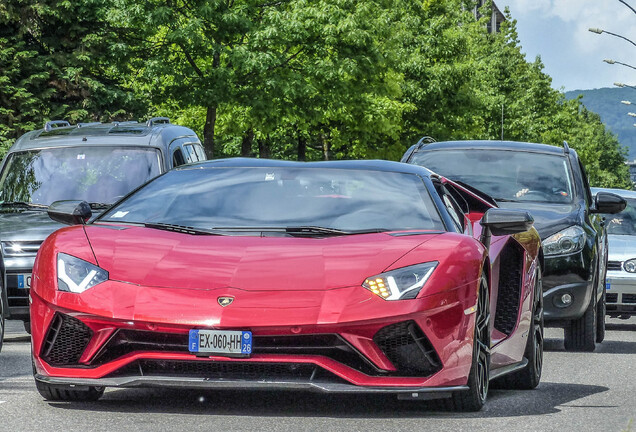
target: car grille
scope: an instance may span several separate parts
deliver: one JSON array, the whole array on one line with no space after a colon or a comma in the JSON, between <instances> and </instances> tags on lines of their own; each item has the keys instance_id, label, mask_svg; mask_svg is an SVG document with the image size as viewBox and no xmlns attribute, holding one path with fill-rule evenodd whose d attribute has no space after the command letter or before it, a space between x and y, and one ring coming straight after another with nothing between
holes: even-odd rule
<instances>
[{"instance_id":1,"label":"car grille","mask_svg":"<svg viewBox=\"0 0 636 432\"><path fill-rule=\"evenodd\" d=\"M636 303L636 294L622 294L622 303L626 303L631 304Z\"/></svg>"},{"instance_id":2,"label":"car grille","mask_svg":"<svg viewBox=\"0 0 636 432\"><path fill-rule=\"evenodd\" d=\"M378 369L360 353L339 336L334 334L316 334L314 335L271 336L253 336L253 354L312 355L318 355L330 358L338 362L369 375L387 375ZM138 351L169 352L188 352L188 334L164 333L120 329L114 333L91 361L90 364L95 366L106 363L124 355Z\"/></svg>"},{"instance_id":3,"label":"car grille","mask_svg":"<svg viewBox=\"0 0 636 432\"><path fill-rule=\"evenodd\" d=\"M224 362L205 360L179 361L149 360L138 360L111 374L107 377L128 376L169 376L189 378L203 378L211 380L262 380L311 381L345 382L339 377L313 364L293 363L245 362Z\"/></svg>"},{"instance_id":4,"label":"car grille","mask_svg":"<svg viewBox=\"0 0 636 432\"><path fill-rule=\"evenodd\" d=\"M618 294L616 293L607 293L606 296L606 303L617 303L618 298Z\"/></svg>"},{"instance_id":5,"label":"car grille","mask_svg":"<svg viewBox=\"0 0 636 432\"><path fill-rule=\"evenodd\" d=\"M500 253L499 284L497 295L497 302L494 323L494 327L501 332L507 335L511 334L517 323L520 303L520 295L522 276L521 272L523 255L519 247L514 243L508 243Z\"/></svg>"},{"instance_id":6,"label":"car grille","mask_svg":"<svg viewBox=\"0 0 636 432\"><path fill-rule=\"evenodd\" d=\"M619 271L622 270L622 263L619 261L608 261L607 266L607 270L615 271Z\"/></svg>"},{"instance_id":7,"label":"car grille","mask_svg":"<svg viewBox=\"0 0 636 432\"><path fill-rule=\"evenodd\" d=\"M441 370L442 366L439 357L428 339L416 323L412 321L407 321L384 327L377 332L373 339L378 346L397 369L396 375L407 376L429 376Z\"/></svg>"},{"instance_id":8,"label":"car grille","mask_svg":"<svg viewBox=\"0 0 636 432\"><path fill-rule=\"evenodd\" d=\"M58 313L54 317L48 331L42 348L41 357L48 363L55 366L70 365L77 364L93 334L92 330L79 320L70 316Z\"/></svg>"},{"instance_id":9,"label":"car grille","mask_svg":"<svg viewBox=\"0 0 636 432\"><path fill-rule=\"evenodd\" d=\"M7 273L7 298L9 307L28 307L28 300L29 290L23 287L19 287L18 275L16 274Z\"/></svg>"}]
</instances>

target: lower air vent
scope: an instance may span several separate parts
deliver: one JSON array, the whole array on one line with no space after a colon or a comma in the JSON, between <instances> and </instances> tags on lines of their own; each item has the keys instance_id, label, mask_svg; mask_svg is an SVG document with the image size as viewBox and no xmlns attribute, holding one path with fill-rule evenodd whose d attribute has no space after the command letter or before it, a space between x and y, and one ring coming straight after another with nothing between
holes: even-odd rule
<instances>
[{"instance_id":1,"label":"lower air vent","mask_svg":"<svg viewBox=\"0 0 636 432\"><path fill-rule=\"evenodd\" d=\"M305 382L320 381L345 382L340 378L323 369L311 364L295 363L271 363L243 362L193 361L139 360L112 374L108 377L127 376L153 376L191 378L203 378L211 380L231 380L264 381L276 380Z\"/></svg>"},{"instance_id":2,"label":"lower air vent","mask_svg":"<svg viewBox=\"0 0 636 432\"><path fill-rule=\"evenodd\" d=\"M70 316L58 313L53 319L48 331L42 348L41 357L48 363L55 366L69 365L73 365L77 364L93 334L92 330L79 320Z\"/></svg>"},{"instance_id":3,"label":"lower air vent","mask_svg":"<svg viewBox=\"0 0 636 432\"><path fill-rule=\"evenodd\" d=\"M520 303L520 299L522 276L521 272L523 255L522 248L515 243L509 242L500 253L499 278L499 283L495 316L494 321L494 327L501 332L507 335L511 334L517 323Z\"/></svg>"},{"instance_id":4,"label":"lower air vent","mask_svg":"<svg viewBox=\"0 0 636 432\"><path fill-rule=\"evenodd\" d=\"M617 303L618 298L618 294L616 293L607 293L606 296L606 303Z\"/></svg>"},{"instance_id":5,"label":"lower air vent","mask_svg":"<svg viewBox=\"0 0 636 432\"><path fill-rule=\"evenodd\" d=\"M423 332L415 322L411 321L407 321L384 327L377 332L373 339L378 346L397 369L397 375L406 376L429 376L441 370L442 365L438 355L432 345Z\"/></svg>"}]
</instances>

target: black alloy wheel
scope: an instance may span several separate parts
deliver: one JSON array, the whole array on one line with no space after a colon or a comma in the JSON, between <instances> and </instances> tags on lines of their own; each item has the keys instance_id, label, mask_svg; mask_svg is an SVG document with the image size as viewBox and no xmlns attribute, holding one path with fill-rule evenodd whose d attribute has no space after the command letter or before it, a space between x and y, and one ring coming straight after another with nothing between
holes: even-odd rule
<instances>
[{"instance_id":1,"label":"black alloy wheel","mask_svg":"<svg viewBox=\"0 0 636 432\"><path fill-rule=\"evenodd\" d=\"M491 353L490 346L491 338L489 326L490 318L490 312L489 289L485 276L482 275L481 281L479 289L475 322L472 363L468 378L468 390L454 393L451 400L451 406L454 410L468 412L479 411L483 406L487 397L489 386L490 364L490 357Z\"/></svg>"}]
</instances>

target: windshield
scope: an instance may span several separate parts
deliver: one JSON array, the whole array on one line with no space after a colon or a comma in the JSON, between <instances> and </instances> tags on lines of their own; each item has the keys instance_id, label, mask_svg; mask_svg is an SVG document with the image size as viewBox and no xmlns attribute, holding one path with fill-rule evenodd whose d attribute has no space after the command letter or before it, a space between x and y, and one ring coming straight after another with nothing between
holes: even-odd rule
<instances>
[{"instance_id":1,"label":"windshield","mask_svg":"<svg viewBox=\"0 0 636 432\"><path fill-rule=\"evenodd\" d=\"M632 236L636 235L636 199L625 199L627 206L622 212L615 214L605 214L604 217L609 222L607 225L607 230L608 234L621 235L627 235Z\"/></svg>"},{"instance_id":2,"label":"windshield","mask_svg":"<svg viewBox=\"0 0 636 432\"><path fill-rule=\"evenodd\" d=\"M132 147L90 147L86 146L44 149L28 151L10 154L0 179L0 203L20 202L35 205L48 205L57 200L84 200L90 203L102 203L111 204L143 183L160 174L160 159L157 149Z\"/></svg>"},{"instance_id":3,"label":"windshield","mask_svg":"<svg viewBox=\"0 0 636 432\"><path fill-rule=\"evenodd\" d=\"M458 180L476 188L500 201L530 201L552 203L568 203L572 201L573 189L567 158L561 156L528 152L482 149L463 149L461 150L435 150L416 153L413 158L412 163L418 164L453 180Z\"/></svg>"},{"instance_id":4,"label":"windshield","mask_svg":"<svg viewBox=\"0 0 636 432\"><path fill-rule=\"evenodd\" d=\"M412 174L358 170L276 167L275 168L192 168L171 171L155 180L100 217L104 221L175 225L207 230L217 229L224 230L258 228L322 227L337 230L443 230L444 226L433 202L421 178Z\"/></svg>"}]
</instances>

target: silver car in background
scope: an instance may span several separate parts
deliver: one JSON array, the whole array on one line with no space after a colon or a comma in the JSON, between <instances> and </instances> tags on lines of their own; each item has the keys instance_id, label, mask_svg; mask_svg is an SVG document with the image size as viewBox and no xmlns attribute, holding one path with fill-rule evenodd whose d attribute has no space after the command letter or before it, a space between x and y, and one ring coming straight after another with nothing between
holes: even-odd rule
<instances>
[{"instance_id":1,"label":"silver car in background","mask_svg":"<svg viewBox=\"0 0 636 432\"><path fill-rule=\"evenodd\" d=\"M636 191L604 188L591 188L594 195L598 192L609 192L619 195L627 201L627 207L620 213L611 215L605 215L605 222L607 230L609 246L606 282L606 314L613 317L626 319L636 314Z\"/></svg>"}]
</instances>

